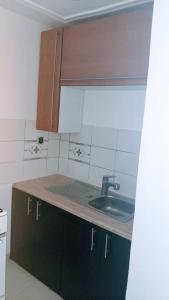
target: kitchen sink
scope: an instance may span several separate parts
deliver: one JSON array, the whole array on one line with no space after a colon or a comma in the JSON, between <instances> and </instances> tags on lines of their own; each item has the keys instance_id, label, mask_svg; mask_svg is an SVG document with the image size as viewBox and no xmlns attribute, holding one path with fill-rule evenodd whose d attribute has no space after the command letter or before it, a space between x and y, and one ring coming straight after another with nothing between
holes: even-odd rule
<instances>
[{"instance_id":1,"label":"kitchen sink","mask_svg":"<svg viewBox=\"0 0 169 300\"><path fill-rule=\"evenodd\" d=\"M99 197L94 199L88 202L89 205L101 212L109 216L119 220L119 221L126 222L133 217L134 211L134 204L130 203L120 199L113 196L101 196Z\"/></svg>"}]
</instances>

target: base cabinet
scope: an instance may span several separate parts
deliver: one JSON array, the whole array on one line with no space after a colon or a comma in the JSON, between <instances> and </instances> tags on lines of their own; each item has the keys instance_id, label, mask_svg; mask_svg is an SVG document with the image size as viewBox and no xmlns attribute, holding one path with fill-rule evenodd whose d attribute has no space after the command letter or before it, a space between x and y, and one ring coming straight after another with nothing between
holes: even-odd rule
<instances>
[{"instance_id":1,"label":"base cabinet","mask_svg":"<svg viewBox=\"0 0 169 300\"><path fill-rule=\"evenodd\" d=\"M13 189L12 206L11 244L11 251L10 258L13 260L56 292L58 292L60 287L60 274L61 264L62 242L63 233L60 225L62 222L62 211L51 205L34 197L16 189Z\"/></svg>"},{"instance_id":2,"label":"base cabinet","mask_svg":"<svg viewBox=\"0 0 169 300\"><path fill-rule=\"evenodd\" d=\"M130 252L130 241L120 237L64 211L36 198L16 189L13 189L12 216L11 258L13 260L24 268L36 277L66 300L125 300Z\"/></svg>"},{"instance_id":3,"label":"base cabinet","mask_svg":"<svg viewBox=\"0 0 169 300\"><path fill-rule=\"evenodd\" d=\"M79 218L69 214L67 214L67 225L65 230L66 236L65 242L64 257L63 266L61 291L61 295L64 299L81 300L93 299L98 299L97 294L98 271L98 267L99 251L96 251L97 235L98 233L95 226L89 223L84 221Z\"/></svg>"}]
</instances>

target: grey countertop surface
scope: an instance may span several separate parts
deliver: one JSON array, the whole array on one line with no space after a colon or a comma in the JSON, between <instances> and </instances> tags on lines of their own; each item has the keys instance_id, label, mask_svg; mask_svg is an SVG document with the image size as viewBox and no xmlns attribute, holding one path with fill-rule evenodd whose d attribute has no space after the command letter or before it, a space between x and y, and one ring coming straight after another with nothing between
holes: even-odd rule
<instances>
[{"instance_id":1,"label":"grey countertop surface","mask_svg":"<svg viewBox=\"0 0 169 300\"><path fill-rule=\"evenodd\" d=\"M85 220L97 225L109 231L119 235L127 239L131 240L132 234L133 221L132 219L124 223L111 217L104 214L89 206L88 202L93 199L100 196L100 189L94 186L75 180L71 178L60 175L53 175L49 176L20 182L13 184L13 187L23 191L31 195L51 204L69 212L80 217ZM131 201L133 200L119 195L117 196L122 199L120 200ZM116 195L114 192L113 195Z\"/></svg>"}]
</instances>

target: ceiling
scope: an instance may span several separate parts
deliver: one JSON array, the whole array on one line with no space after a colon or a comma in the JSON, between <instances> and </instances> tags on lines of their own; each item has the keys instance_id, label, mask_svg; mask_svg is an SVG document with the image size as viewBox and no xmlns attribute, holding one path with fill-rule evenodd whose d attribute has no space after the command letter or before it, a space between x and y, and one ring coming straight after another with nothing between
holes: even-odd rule
<instances>
[{"instance_id":1,"label":"ceiling","mask_svg":"<svg viewBox=\"0 0 169 300\"><path fill-rule=\"evenodd\" d=\"M33 19L44 24L53 26L59 24L64 24L78 20L105 14L109 14L115 11L129 7L134 5L138 5L149 2L152 2L152 0L0 0L0 6L6 8L15 12Z\"/></svg>"}]
</instances>

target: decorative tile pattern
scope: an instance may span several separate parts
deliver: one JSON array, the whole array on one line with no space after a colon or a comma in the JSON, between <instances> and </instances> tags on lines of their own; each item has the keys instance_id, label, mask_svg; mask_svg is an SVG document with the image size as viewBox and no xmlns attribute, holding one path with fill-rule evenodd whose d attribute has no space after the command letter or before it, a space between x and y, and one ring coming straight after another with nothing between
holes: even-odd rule
<instances>
[{"instance_id":1,"label":"decorative tile pattern","mask_svg":"<svg viewBox=\"0 0 169 300\"><path fill-rule=\"evenodd\" d=\"M48 143L46 142L42 143L44 144L40 144L37 142L30 142L26 141L24 147L24 159L29 159L42 158L46 158L48 153Z\"/></svg>"},{"instance_id":2,"label":"decorative tile pattern","mask_svg":"<svg viewBox=\"0 0 169 300\"><path fill-rule=\"evenodd\" d=\"M90 155L91 149L89 146L85 145L81 145L74 143L70 143L69 146L69 151L68 155L69 159L75 160L78 161L89 164L90 159Z\"/></svg>"}]
</instances>

